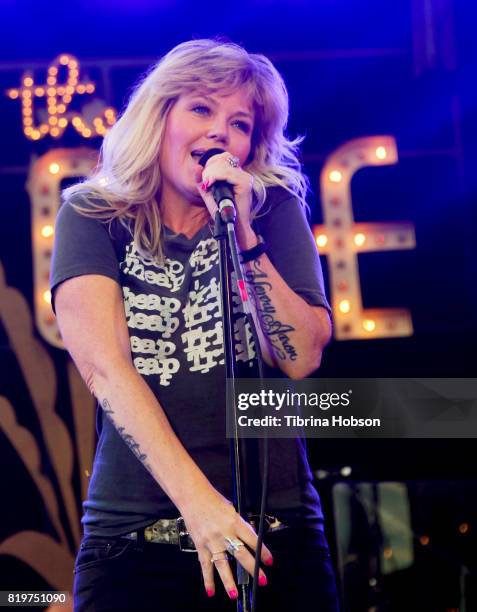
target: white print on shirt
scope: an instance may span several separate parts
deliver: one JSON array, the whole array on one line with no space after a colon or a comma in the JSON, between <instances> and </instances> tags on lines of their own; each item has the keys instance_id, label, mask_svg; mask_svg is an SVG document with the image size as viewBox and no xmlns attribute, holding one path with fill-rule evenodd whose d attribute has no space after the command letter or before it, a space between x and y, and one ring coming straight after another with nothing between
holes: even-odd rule
<instances>
[{"instance_id":1,"label":"white print on shirt","mask_svg":"<svg viewBox=\"0 0 477 612\"><path fill-rule=\"evenodd\" d=\"M127 324L130 329L147 330L157 332L164 338L170 338L174 332L178 329L180 322L179 318L172 315L179 310L180 302L175 298L161 297L153 295L140 294L136 295L127 287L123 287L124 303ZM156 303L155 314L146 314L142 312L138 312L132 309L151 310L150 303Z\"/></svg>"},{"instance_id":2,"label":"white print on shirt","mask_svg":"<svg viewBox=\"0 0 477 612\"><path fill-rule=\"evenodd\" d=\"M218 260L218 247L217 242L214 238L211 238L200 241L191 256L190 261L193 270L192 274L194 277L199 276L209 271Z\"/></svg>"},{"instance_id":3,"label":"white print on shirt","mask_svg":"<svg viewBox=\"0 0 477 612\"><path fill-rule=\"evenodd\" d=\"M217 279L213 276L206 279L200 278L218 264L218 248L215 239L207 239L198 243L190 258L192 270L191 286L183 307L180 300L172 296L143 293L136 294L127 286L123 287L124 303L134 364L141 376L159 376L159 385L169 386L174 376L180 369L182 363L177 357L180 351L186 356L189 372L208 373L213 367L224 364L220 291ZM184 266L178 261L166 258L162 267L142 258L135 250L132 243L126 248L126 258L121 267L122 271L149 284L151 292L157 291L155 285L172 294L182 286L185 276ZM235 275L232 279L234 315L234 331L236 342L237 360L251 363L255 355L249 323L241 310L241 304L237 293ZM147 338L140 338L131 330L142 330ZM184 330L178 337L173 336L178 329Z\"/></svg>"},{"instance_id":4,"label":"white print on shirt","mask_svg":"<svg viewBox=\"0 0 477 612\"><path fill-rule=\"evenodd\" d=\"M151 285L167 288L172 292L178 291L184 282L184 267L178 260L166 259L164 266L161 266L150 260L146 260L138 253L132 241L126 248L125 259L120 267L123 273L134 277Z\"/></svg>"},{"instance_id":5,"label":"white print on shirt","mask_svg":"<svg viewBox=\"0 0 477 612\"><path fill-rule=\"evenodd\" d=\"M155 294L140 294L136 295L131 291L129 287L123 287L123 293L124 297L128 302L130 309L134 307L143 310L150 310L159 311L163 314L166 314L160 311L166 311L171 314L177 313L180 308L180 301L175 298L171 298L164 296L159 296Z\"/></svg>"},{"instance_id":6,"label":"white print on shirt","mask_svg":"<svg viewBox=\"0 0 477 612\"><path fill-rule=\"evenodd\" d=\"M218 364L224 364L223 358L219 360L217 358L223 354L222 329L222 321L217 321L213 330L205 331L200 327L187 331L182 334L182 340L185 346L184 351L187 356L187 360L193 362L189 369L191 372L198 371L202 373L208 373L210 369Z\"/></svg>"},{"instance_id":7,"label":"white print on shirt","mask_svg":"<svg viewBox=\"0 0 477 612\"><path fill-rule=\"evenodd\" d=\"M172 377L179 369L180 364L178 359L169 357L177 350L174 343L165 341L158 339L155 341L151 339L142 339L132 335L130 338L132 353L149 354L154 356L150 358L134 357L133 361L137 371L143 376L150 375L160 375L159 383L163 386L168 386Z\"/></svg>"},{"instance_id":8,"label":"white print on shirt","mask_svg":"<svg viewBox=\"0 0 477 612\"><path fill-rule=\"evenodd\" d=\"M221 312L217 279L212 278L208 285L201 286L198 278L194 282L194 289L190 291L187 303L183 310L185 326L188 331L182 333L182 341L185 346L184 351L187 356L187 360L192 363L189 371L198 371L206 373L219 363L224 364L223 358L220 362L217 358L223 354ZM217 319L213 330L204 331L202 325L214 318Z\"/></svg>"},{"instance_id":9,"label":"white print on shirt","mask_svg":"<svg viewBox=\"0 0 477 612\"><path fill-rule=\"evenodd\" d=\"M131 336L130 338L132 353L150 354L153 355L158 359L163 359L172 355L175 351L175 346L173 342L168 341L164 341L160 339L155 340L138 338L137 336Z\"/></svg>"},{"instance_id":10,"label":"white print on shirt","mask_svg":"<svg viewBox=\"0 0 477 612\"><path fill-rule=\"evenodd\" d=\"M253 364L252 361L255 356L254 346L252 343L252 338L253 338L250 326L245 315L244 315L235 320L234 325L234 332L236 356L237 361L249 362L251 368Z\"/></svg>"},{"instance_id":11,"label":"white print on shirt","mask_svg":"<svg viewBox=\"0 0 477 612\"><path fill-rule=\"evenodd\" d=\"M190 328L197 326L214 318L221 318L221 312L219 296L219 287L216 279L213 277L208 285L201 286L199 280L194 280L194 288L189 293L188 301L182 312L183 312L185 321L185 327Z\"/></svg>"}]
</instances>

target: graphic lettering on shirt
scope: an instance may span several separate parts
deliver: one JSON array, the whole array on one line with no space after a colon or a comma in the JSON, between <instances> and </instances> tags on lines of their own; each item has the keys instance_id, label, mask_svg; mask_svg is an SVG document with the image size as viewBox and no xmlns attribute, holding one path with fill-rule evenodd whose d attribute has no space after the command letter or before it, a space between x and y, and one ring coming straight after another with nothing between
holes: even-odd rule
<instances>
[{"instance_id":1,"label":"graphic lettering on shirt","mask_svg":"<svg viewBox=\"0 0 477 612\"><path fill-rule=\"evenodd\" d=\"M197 277L207 272L213 268L213 266L217 264L218 260L218 248L217 241L213 238L200 241L191 256L190 263L193 270L192 276Z\"/></svg>"},{"instance_id":2,"label":"graphic lettering on shirt","mask_svg":"<svg viewBox=\"0 0 477 612\"><path fill-rule=\"evenodd\" d=\"M188 329L202 324L214 318L221 318L221 313L219 295L219 287L216 279L213 277L208 285L200 285L198 280L194 280L193 288L189 293L187 303L183 310L185 325Z\"/></svg>"},{"instance_id":3,"label":"graphic lettering on shirt","mask_svg":"<svg viewBox=\"0 0 477 612\"><path fill-rule=\"evenodd\" d=\"M120 267L123 273L136 278L149 284L164 288L174 292L178 291L184 282L184 267L182 263L173 259L166 259L164 265L160 265L150 260L147 260L138 253L132 241L126 248L125 259Z\"/></svg>"},{"instance_id":4,"label":"graphic lettering on shirt","mask_svg":"<svg viewBox=\"0 0 477 612\"><path fill-rule=\"evenodd\" d=\"M159 376L159 385L168 386L183 366L191 372L207 373L213 368L224 363L224 359L220 292L217 278L218 252L217 242L213 238L199 241L189 260L192 271L191 286L185 297L180 300L172 295L182 287L187 271L185 266L179 261L166 257L162 267L140 256L131 242L127 247L125 259L121 266L122 271L127 275L143 282L141 293L137 293L127 286L123 287L124 303L134 365L141 376ZM232 293L234 313L234 330L237 360L251 363L255 354L250 326L241 308L241 302L237 292L235 274L232 279ZM183 353L187 367L183 360L178 358ZM144 332L139 335L132 330Z\"/></svg>"},{"instance_id":5,"label":"graphic lettering on shirt","mask_svg":"<svg viewBox=\"0 0 477 612\"><path fill-rule=\"evenodd\" d=\"M175 351L175 346L173 342L167 341L160 339L155 340L146 338L145 339L134 336L130 337L131 348L133 353L150 354L161 360L170 357Z\"/></svg>"},{"instance_id":6,"label":"graphic lettering on shirt","mask_svg":"<svg viewBox=\"0 0 477 612\"><path fill-rule=\"evenodd\" d=\"M147 358L136 357L133 361L135 367L138 373L144 376L159 375L159 384L163 386L169 386L173 375L179 371L180 364L178 360L174 359L166 359L159 361L154 358Z\"/></svg>"},{"instance_id":7,"label":"graphic lettering on shirt","mask_svg":"<svg viewBox=\"0 0 477 612\"><path fill-rule=\"evenodd\" d=\"M151 354L153 357L134 357L133 361L136 369L142 376L159 375L159 384L165 386L169 386L173 375L179 371L180 363L178 359L171 357L176 349L174 343L158 339L155 341L151 339L142 339L135 336L130 336L131 350L133 354Z\"/></svg>"},{"instance_id":8,"label":"graphic lettering on shirt","mask_svg":"<svg viewBox=\"0 0 477 612\"><path fill-rule=\"evenodd\" d=\"M180 310L180 301L175 298L153 294L136 294L128 287L123 287L124 304L127 323L129 329L143 330L155 332L162 337L156 338L140 338L130 333L130 341L134 364L138 372L143 376L158 375L160 384L165 386L169 385L173 375L179 370L180 363L178 359L172 356L177 348L174 343L166 340L179 328L180 320L175 314ZM154 312L154 314L148 314L142 311ZM136 356L139 355L151 355L150 357Z\"/></svg>"},{"instance_id":9,"label":"graphic lettering on shirt","mask_svg":"<svg viewBox=\"0 0 477 612\"><path fill-rule=\"evenodd\" d=\"M234 324L234 330L236 357L237 361L249 362L251 368L253 364L252 360L255 356L255 353L252 334L249 322L247 320L245 315L237 319Z\"/></svg>"},{"instance_id":10,"label":"graphic lettering on shirt","mask_svg":"<svg viewBox=\"0 0 477 612\"><path fill-rule=\"evenodd\" d=\"M127 287L123 287L124 304L127 323L130 329L147 330L159 333L164 338L170 338L180 325L180 319L172 315L180 309L180 301L175 298L170 298L163 296L159 296L152 294L142 294L136 295ZM151 310L156 314L147 314L141 310Z\"/></svg>"},{"instance_id":11,"label":"graphic lettering on shirt","mask_svg":"<svg viewBox=\"0 0 477 612\"><path fill-rule=\"evenodd\" d=\"M201 285L198 279L194 280L193 288L189 293L187 303L183 309L184 321L186 330L181 337L188 362L191 362L190 371L209 372L212 367L225 362L217 358L223 355L222 327L219 288L216 278L212 277L208 285ZM204 329L203 325L216 318L214 329Z\"/></svg>"},{"instance_id":12,"label":"graphic lettering on shirt","mask_svg":"<svg viewBox=\"0 0 477 612\"><path fill-rule=\"evenodd\" d=\"M213 330L204 331L201 327L189 330L182 334L182 339L184 346L184 352L187 356L187 360L193 364L188 368L192 372L197 372L205 373L209 372L211 368L219 364L224 364L224 359L217 359L223 355L222 328L222 321L217 321Z\"/></svg>"}]
</instances>

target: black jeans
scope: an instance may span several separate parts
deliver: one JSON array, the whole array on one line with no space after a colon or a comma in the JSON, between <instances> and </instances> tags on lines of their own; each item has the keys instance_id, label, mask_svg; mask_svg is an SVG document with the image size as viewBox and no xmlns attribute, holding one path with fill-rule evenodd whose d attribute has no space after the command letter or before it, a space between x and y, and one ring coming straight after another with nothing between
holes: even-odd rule
<instances>
[{"instance_id":1,"label":"black jeans","mask_svg":"<svg viewBox=\"0 0 477 612\"><path fill-rule=\"evenodd\" d=\"M200 566L196 553L182 552L175 545L148 543L141 545L134 541L118 538L90 537L83 539L76 562L74 590L75 612L114 612L118 611L139 612L148 611L167 612L233 612L236 608L236 602L229 599L216 572L216 595L208 599L203 584ZM321 532L307 528L289 528L266 535L265 542L274 555L274 564L271 568L263 567L268 579L268 585L259 589L257 612L287 611L294 612L338 612L338 601L332 564L325 538Z\"/></svg>"}]
</instances>

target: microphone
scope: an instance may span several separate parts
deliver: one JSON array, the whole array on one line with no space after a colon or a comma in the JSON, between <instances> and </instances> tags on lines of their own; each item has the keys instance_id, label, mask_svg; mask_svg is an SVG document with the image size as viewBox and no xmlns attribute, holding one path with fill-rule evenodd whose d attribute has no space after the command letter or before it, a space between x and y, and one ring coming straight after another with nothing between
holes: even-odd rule
<instances>
[{"instance_id":1,"label":"microphone","mask_svg":"<svg viewBox=\"0 0 477 612\"><path fill-rule=\"evenodd\" d=\"M227 181L220 180L222 181L215 181L211 187L211 192L218 207L221 218L224 223L235 223L236 213L233 188ZM222 149L218 148L211 148L204 153L200 158L198 162L204 168L209 159L214 156L226 152Z\"/></svg>"}]
</instances>

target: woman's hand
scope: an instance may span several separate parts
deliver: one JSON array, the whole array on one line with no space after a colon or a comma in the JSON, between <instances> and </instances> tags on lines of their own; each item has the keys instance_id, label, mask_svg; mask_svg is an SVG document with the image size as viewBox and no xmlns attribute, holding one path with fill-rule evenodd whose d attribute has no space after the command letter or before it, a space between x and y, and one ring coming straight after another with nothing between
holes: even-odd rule
<instances>
[{"instance_id":1,"label":"woman's hand","mask_svg":"<svg viewBox=\"0 0 477 612\"><path fill-rule=\"evenodd\" d=\"M237 561L253 576L255 560L249 549L255 550L257 542L257 536L251 525L244 521L236 511L231 503L212 487L208 487L202 494L192 496L180 510L190 534L197 549L202 571L205 589L209 596L213 596L215 592L214 573L214 565L230 598L234 599L238 597L238 592L228 559L223 559L213 562L211 561L213 553L224 553L227 549L227 538L243 542L245 546L240 545L238 550L234 555ZM267 565L272 565L273 559L269 550L263 544L261 554L261 561ZM267 584L265 573L260 569L259 578L259 583L262 587Z\"/></svg>"},{"instance_id":2,"label":"woman's hand","mask_svg":"<svg viewBox=\"0 0 477 612\"><path fill-rule=\"evenodd\" d=\"M239 166L235 166L228 160L238 160L231 153L225 152L213 156L208 160L202 172L197 174L197 188L203 199L212 217L215 218L217 207L210 188L214 182L222 180L227 182L233 187L237 216L235 228L238 245L241 250L247 250L257 244L257 238L251 227L250 218L253 196L253 176L245 171Z\"/></svg>"}]
</instances>

